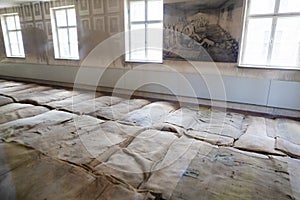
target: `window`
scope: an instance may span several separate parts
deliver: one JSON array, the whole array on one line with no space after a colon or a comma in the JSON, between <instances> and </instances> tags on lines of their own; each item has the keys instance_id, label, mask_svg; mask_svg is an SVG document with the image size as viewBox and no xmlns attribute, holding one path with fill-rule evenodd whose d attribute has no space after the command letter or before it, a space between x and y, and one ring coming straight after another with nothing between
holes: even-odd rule
<instances>
[{"instance_id":1,"label":"window","mask_svg":"<svg viewBox=\"0 0 300 200\"><path fill-rule=\"evenodd\" d=\"M246 5L246 11L242 43L239 61L239 65L244 66L264 67L275 68L285 68L300 69L300 0L247 0Z\"/></svg>"},{"instance_id":2,"label":"window","mask_svg":"<svg viewBox=\"0 0 300 200\"><path fill-rule=\"evenodd\" d=\"M125 13L125 39L126 61L131 62L155 62L162 63L163 35L163 0L127 0L125 4L125 10L128 10Z\"/></svg>"},{"instance_id":3,"label":"window","mask_svg":"<svg viewBox=\"0 0 300 200\"><path fill-rule=\"evenodd\" d=\"M15 14L6 14L1 16L1 22L4 39L5 46L6 52L7 57L16 57L25 58L24 48L21 30L20 22L18 14L13 13Z\"/></svg>"},{"instance_id":4,"label":"window","mask_svg":"<svg viewBox=\"0 0 300 200\"><path fill-rule=\"evenodd\" d=\"M73 6L65 6L67 7L52 8L51 11L51 21L53 33L53 38L55 58L58 59L79 59L78 44L77 26L76 15L75 7Z\"/></svg>"}]
</instances>

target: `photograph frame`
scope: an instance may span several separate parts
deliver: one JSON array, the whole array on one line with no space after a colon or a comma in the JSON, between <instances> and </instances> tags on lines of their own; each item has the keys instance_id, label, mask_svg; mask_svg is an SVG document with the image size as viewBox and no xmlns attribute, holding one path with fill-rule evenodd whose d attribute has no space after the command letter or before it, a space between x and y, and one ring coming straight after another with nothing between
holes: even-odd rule
<instances>
[{"instance_id":1,"label":"photograph frame","mask_svg":"<svg viewBox=\"0 0 300 200\"><path fill-rule=\"evenodd\" d=\"M104 14L104 0L92 0L93 14Z\"/></svg>"},{"instance_id":2,"label":"photograph frame","mask_svg":"<svg viewBox=\"0 0 300 200\"><path fill-rule=\"evenodd\" d=\"M120 16L118 15L110 15L112 16L108 16L107 18L108 24L107 22L108 26L108 31L110 35L116 34L116 33L120 32Z\"/></svg>"},{"instance_id":3,"label":"photograph frame","mask_svg":"<svg viewBox=\"0 0 300 200\"><path fill-rule=\"evenodd\" d=\"M94 23L93 30L106 32L105 21L105 17L103 16L97 16L92 19L94 19Z\"/></svg>"},{"instance_id":4,"label":"photograph frame","mask_svg":"<svg viewBox=\"0 0 300 200\"><path fill-rule=\"evenodd\" d=\"M79 15L81 16L88 15L90 14L89 9L89 2L91 1L87 0L80 0L79 2L78 0L78 5Z\"/></svg>"},{"instance_id":5,"label":"photograph frame","mask_svg":"<svg viewBox=\"0 0 300 200\"><path fill-rule=\"evenodd\" d=\"M35 23L35 27L44 31L45 31L45 29L43 21L39 21Z\"/></svg>"},{"instance_id":6,"label":"photograph frame","mask_svg":"<svg viewBox=\"0 0 300 200\"><path fill-rule=\"evenodd\" d=\"M20 6L18 7L17 8L17 13L19 14L20 22L23 22L24 20L23 8L24 7Z\"/></svg>"},{"instance_id":7,"label":"photograph frame","mask_svg":"<svg viewBox=\"0 0 300 200\"><path fill-rule=\"evenodd\" d=\"M81 18L80 21L81 22L80 27L81 25L81 30L87 31L85 30L91 30L91 22L90 18Z\"/></svg>"},{"instance_id":8,"label":"photograph frame","mask_svg":"<svg viewBox=\"0 0 300 200\"><path fill-rule=\"evenodd\" d=\"M119 12L120 10L120 1L118 0L106 0L106 5L107 9L106 7L108 13Z\"/></svg>"},{"instance_id":9,"label":"photograph frame","mask_svg":"<svg viewBox=\"0 0 300 200\"><path fill-rule=\"evenodd\" d=\"M24 21L33 21L33 15L31 5L30 3L27 3L22 5L23 9L24 17Z\"/></svg>"},{"instance_id":10,"label":"photograph frame","mask_svg":"<svg viewBox=\"0 0 300 200\"><path fill-rule=\"evenodd\" d=\"M42 20L42 11L41 7L40 2L36 2L32 4L33 8L33 13L36 21L37 20Z\"/></svg>"},{"instance_id":11,"label":"photograph frame","mask_svg":"<svg viewBox=\"0 0 300 200\"><path fill-rule=\"evenodd\" d=\"M52 2L43 2L42 7L43 13L44 15L44 19L50 19L50 10L52 7Z\"/></svg>"},{"instance_id":12,"label":"photograph frame","mask_svg":"<svg viewBox=\"0 0 300 200\"><path fill-rule=\"evenodd\" d=\"M46 28L45 28L48 39L48 40L52 40L53 37L52 32L52 26L51 21L47 21L46 24Z\"/></svg>"}]
</instances>

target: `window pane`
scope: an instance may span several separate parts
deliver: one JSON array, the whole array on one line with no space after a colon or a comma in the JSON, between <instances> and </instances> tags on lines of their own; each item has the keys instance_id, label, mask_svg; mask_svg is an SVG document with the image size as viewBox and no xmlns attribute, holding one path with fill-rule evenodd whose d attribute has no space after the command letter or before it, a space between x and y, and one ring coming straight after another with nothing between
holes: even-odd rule
<instances>
[{"instance_id":1,"label":"window pane","mask_svg":"<svg viewBox=\"0 0 300 200\"><path fill-rule=\"evenodd\" d=\"M70 56L69 47L68 43L60 43L60 48L61 58L69 58Z\"/></svg>"},{"instance_id":2,"label":"window pane","mask_svg":"<svg viewBox=\"0 0 300 200\"><path fill-rule=\"evenodd\" d=\"M18 44L17 33L18 32L9 32L9 40L11 44Z\"/></svg>"},{"instance_id":3,"label":"window pane","mask_svg":"<svg viewBox=\"0 0 300 200\"><path fill-rule=\"evenodd\" d=\"M148 20L163 20L163 1L161 0L150 0L152 1L148 1Z\"/></svg>"},{"instance_id":4,"label":"window pane","mask_svg":"<svg viewBox=\"0 0 300 200\"><path fill-rule=\"evenodd\" d=\"M70 43L77 43L78 42L77 35L77 28L69 28L69 31Z\"/></svg>"},{"instance_id":5,"label":"window pane","mask_svg":"<svg viewBox=\"0 0 300 200\"><path fill-rule=\"evenodd\" d=\"M66 15L66 10L57 10L59 11L55 11L56 15L56 20L58 28L60 26L67 26Z\"/></svg>"},{"instance_id":6,"label":"window pane","mask_svg":"<svg viewBox=\"0 0 300 200\"><path fill-rule=\"evenodd\" d=\"M130 21L145 21L145 2L143 1L130 1Z\"/></svg>"},{"instance_id":7,"label":"window pane","mask_svg":"<svg viewBox=\"0 0 300 200\"><path fill-rule=\"evenodd\" d=\"M280 7L279 11L280 13L293 12L300 12L300 0L281 0L280 3Z\"/></svg>"},{"instance_id":8,"label":"window pane","mask_svg":"<svg viewBox=\"0 0 300 200\"><path fill-rule=\"evenodd\" d=\"M163 24L161 23L157 23L153 24L148 24L147 35L147 52L148 52L147 56L148 60L159 61L163 60L162 59L162 47L163 29Z\"/></svg>"},{"instance_id":9,"label":"window pane","mask_svg":"<svg viewBox=\"0 0 300 200\"><path fill-rule=\"evenodd\" d=\"M67 29L63 28L65 29L60 28L62 29L58 29L58 34L59 42L68 42L68 34Z\"/></svg>"},{"instance_id":10,"label":"window pane","mask_svg":"<svg viewBox=\"0 0 300 200\"><path fill-rule=\"evenodd\" d=\"M20 21L19 16L15 16L16 24L16 29L21 29L20 25Z\"/></svg>"},{"instance_id":11,"label":"window pane","mask_svg":"<svg viewBox=\"0 0 300 200\"><path fill-rule=\"evenodd\" d=\"M249 3L249 13L250 15L257 14L267 14L274 13L275 5L275 0L250 0Z\"/></svg>"},{"instance_id":12,"label":"window pane","mask_svg":"<svg viewBox=\"0 0 300 200\"><path fill-rule=\"evenodd\" d=\"M6 17L6 21L8 30L15 30L16 29L15 22L15 17L13 16L8 16L10 17Z\"/></svg>"},{"instance_id":13,"label":"window pane","mask_svg":"<svg viewBox=\"0 0 300 200\"><path fill-rule=\"evenodd\" d=\"M77 22L76 24L76 16L75 9L68 9L67 13L68 11L68 22L69 26L76 26Z\"/></svg>"},{"instance_id":14,"label":"window pane","mask_svg":"<svg viewBox=\"0 0 300 200\"><path fill-rule=\"evenodd\" d=\"M11 52L12 56L19 56L20 54L19 47L17 43L13 43L15 44L11 44Z\"/></svg>"},{"instance_id":15,"label":"window pane","mask_svg":"<svg viewBox=\"0 0 300 200\"><path fill-rule=\"evenodd\" d=\"M300 66L300 17L286 17L282 18L279 18L277 24L275 36L273 44L273 48L271 61L271 65L280 66L290 66L294 67L296 66Z\"/></svg>"},{"instance_id":16,"label":"window pane","mask_svg":"<svg viewBox=\"0 0 300 200\"><path fill-rule=\"evenodd\" d=\"M248 23L247 32L245 36L244 47L243 57L242 64L259 65L266 65L267 63L269 44L271 32L272 22L272 18L263 18L261 19L250 19Z\"/></svg>"},{"instance_id":17,"label":"window pane","mask_svg":"<svg viewBox=\"0 0 300 200\"><path fill-rule=\"evenodd\" d=\"M145 59L145 25L143 24L139 24L137 25L131 25L130 37L131 45L130 43L131 50L130 48L131 59L136 60L141 60Z\"/></svg>"},{"instance_id":18,"label":"window pane","mask_svg":"<svg viewBox=\"0 0 300 200\"><path fill-rule=\"evenodd\" d=\"M78 44L76 43L73 44L72 42L70 45L70 51L71 49L70 55L72 58L77 59L79 58L78 48Z\"/></svg>"}]
</instances>

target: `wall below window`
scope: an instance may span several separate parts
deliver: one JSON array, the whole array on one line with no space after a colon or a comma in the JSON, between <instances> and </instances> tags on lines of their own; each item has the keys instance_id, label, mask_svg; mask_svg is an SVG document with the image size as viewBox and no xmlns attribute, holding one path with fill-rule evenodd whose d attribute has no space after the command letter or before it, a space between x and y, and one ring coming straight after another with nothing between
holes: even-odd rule
<instances>
[{"instance_id":1,"label":"wall below window","mask_svg":"<svg viewBox=\"0 0 300 200\"><path fill-rule=\"evenodd\" d=\"M95 86L95 82L100 87L124 89L130 91L138 89L139 91L148 92L155 94L170 95L180 97L195 98L231 102L254 105L295 110L300 110L300 82L294 81L286 81L274 80L266 78L244 77L240 76L222 75L208 73L200 74L185 72L167 71L158 71L153 67L154 70L139 68L140 69L120 68L99 68L89 67L80 73L85 73L84 79L79 77L83 74L78 74L80 68L69 66L55 66L43 65L21 64L0 64L0 76L4 76L11 77L34 80L39 80L46 83L53 82L60 85L77 83L82 86ZM92 80L97 80L99 73L104 73L98 83Z\"/></svg>"}]
</instances>

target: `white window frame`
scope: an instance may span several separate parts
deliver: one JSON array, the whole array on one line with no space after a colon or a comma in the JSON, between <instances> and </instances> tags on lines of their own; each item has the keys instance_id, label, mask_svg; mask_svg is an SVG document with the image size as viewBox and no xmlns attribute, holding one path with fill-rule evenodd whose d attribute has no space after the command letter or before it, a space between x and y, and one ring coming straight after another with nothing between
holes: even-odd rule
<instances>
[{"instance_id":1,"label":"white window frame","mask_svg":"<svg viewBox=\"0 0 300 200\"><path fill-rule=\"evenodd\" d=\"M77 36L77 41L75 42L77 45L77 50L76 48L77 53L78 54L74 57L71 56L71 46L69 29L72 28L76 28L77 31L77 22L76 25L69 25L67 14L68 16L68 14L67 10L72 9L76 10L74 5L70 5L72 6L67 6L57 7L51 8L51 13L50 11L51 16L51 20L53 39L54 51L55 59L74 60L79 60L78 40L78 33ZM58 30L60 29L67 29L68 37L69 56L63 56L61 52L60 43L60 39L58 36ZM55 12L60 10L66 10L67 24L67 26L58 26L57 23L56 13Z\"/></svg>"},{"instance_id":2,"label":"white window frame","mask_svg":"<svg viewBox=\"0 0 300 200\"><path fill-rule=\"evenodd\" d=\"M7 14L1 15L1 22L4 40L5 45L6 55L7 57L18 58L25 58L24 46L23 41L21 29L20 21L18 13L9 13L11 14ZM11 45L12 42L10 36L10 32L17 32L17 41L19 52L19 54L15 54L12 50ZM7 21L7 17L12 17L12 16L14 17L14 21L16 29L10 30L8 28Z\"/></svg>"},{"instance_id":3,"label":"white window frame","mask_svg":"<svg viewBox=\"0 0 300 200\"><path fill-rule=\"evenodd\" d=\"M254 14L250 15L249 12L250 8L249 3L252 0L245 0L244 5L244 15L243 26L241 44L238 61L238 66L242 67L251 68L255 68L276 69L287 69L300 70L300 66L295 67L276 65L271 65L271 59L273 47L273 42L275 37L276 29L278 18L284 17L288 17L299 16L300 18L300 12L291 12L279 13L280 1L283 1L281 0L275 0L274 13L268 14ZM242 63L243 61L244 51L246 43L246 36L248 27L248 23L250 18L272 18L272 24L270 32L271 32L270 40L268 44L268 48L267 65L244 64Z\"/></svg>"},{"instance_id":4,"label":"white window frame","mask_svg":"<svg viewBox=\"0 0 300 200\"><path fill-rule=\"evenodd\" d=\"M163 63L163 19L159 20L148 20L148 2L152 0L125 0L125 6L124 4L125 12L125 24L124 22L125 28L125 49L126 53L125 58L125 62L132 62L153 63ZM139 25L144 25L145 27L145 32L144 30L145 38L145 58L137 59L132 59L131 56L131 52L136 51L131 48L131 26L132 24ZM154 48L149 47L147 40L147 36L149 28L148 29L148 24L158 24L156 23L161 23L161 29L162 35L161 33L162 41L161 46L155 49L157 51L158 49L161 50L161 58L159 59L153 59L148 57L148 50ZM137 21L131 22L130 19L130 2L132 1L144 1L145 3L145 21Z\"/></svg>"}]
</instances>

